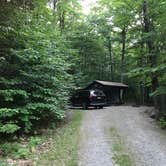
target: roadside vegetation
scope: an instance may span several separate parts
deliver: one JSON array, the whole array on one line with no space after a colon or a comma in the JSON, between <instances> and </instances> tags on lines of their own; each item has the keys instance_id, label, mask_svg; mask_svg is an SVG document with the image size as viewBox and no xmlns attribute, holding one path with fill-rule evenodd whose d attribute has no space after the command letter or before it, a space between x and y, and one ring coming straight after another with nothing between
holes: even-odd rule
<instances>
[{"instance_id":1,"label":"roadside vegetation","mask_svg":"<svg viewBox=\"0 0 166 166\"><path fill-rule=\"evenodd\" d=\"M71 166L76 166L78 157L77 155L78 153L79 138L80 139L79 131L81 123L82 117L82 112L78 111L74 111L72 117L73 115L72 120L64 124L58 128L48 129L43 129L39 135L32 137L27 137L19 139L9 143L9 142L1 144L0 145L1 152L0 157L1 165L8 166L13 164L16 165L37 165L41 166L50 165L62 166L60 165Z\"/></svg>"},{"instance_id":2,"label":"roadside vegetation","mask_svg":"<svg viewBox=\"0 0 166 166\"><path fill-rule=\"evenodd\" d=\"M36 162L38 166L53 165L60 166L64 165L65 166L77 166L78 156L78 150L79 146L80 134L79 134L82 117L82 112L78 111L76 112L75 112L74 116L71 122L63 127L58 129L55 133L52 133L49 137L51 136L52 140L52 145L50 150L38 156L38 158Z\"/></svg>"},{"instance_id":3,"label":"roadside vegetation","mask_svg":"<svg viewBox=\"0 0 166 166\"><path fill-rule=\"evenodd\" d=\"M113 158L112 158L117 165L120 166L134 166L134 161L131 154L128 152L127 151L125 147L125 143L121 136L118 133L116 129L117 128L112 127L110 130L111 137L112 141L112 148L113 154Z\"/></svg>"}]
</instances>

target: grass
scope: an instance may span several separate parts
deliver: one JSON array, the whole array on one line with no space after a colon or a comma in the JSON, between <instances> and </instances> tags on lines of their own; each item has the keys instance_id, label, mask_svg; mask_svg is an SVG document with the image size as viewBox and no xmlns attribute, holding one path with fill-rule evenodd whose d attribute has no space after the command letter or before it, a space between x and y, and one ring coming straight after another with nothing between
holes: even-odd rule
<instances>
[{"instance_id":1,"label":"grass","mask_svg":"<svg viewBox=\"0 0 166 166\"><path fill-rule=\"evenodd\" d=\"M131 162L130 163L130 159L128 155L126 154L115 154L113 158L117 165L118 164L120 166L133 166Z\"/></svg>"},{"instance_id":2,"label":"grass","mask_svg":"<svg viewBox=\"0 0 166 166\"><path fill-rule=\"evenodd\" d=\"M53 165L60 166L77 166L77 161L78 157L77 150L78 152L79 135L79 131L81 123L82 115L82 113L78 111L77 112L75 111L73 120L68 124L63 127L64 128L60 128L54 133L50 133L51 136L53 141L51 149L43 154L40 155L36 161L36 165L39 166L45 166L45 165L49 166Z\"/></svg>"},{"instance_id":3,"label":"grass","mask_svg":"<svg viewBox=\"0 0 166 166\"><path fill-rule=\"evenodd\" d=\"M125 148L125 146L124 142L122 138L118 133L116 129L117 128L111 127L113 128L110 128L111 137L113 142L112 148L113 154L113 159L117 165L122 166L134 166L134 163L129 154Z\"/></svg>"}]
</instances>

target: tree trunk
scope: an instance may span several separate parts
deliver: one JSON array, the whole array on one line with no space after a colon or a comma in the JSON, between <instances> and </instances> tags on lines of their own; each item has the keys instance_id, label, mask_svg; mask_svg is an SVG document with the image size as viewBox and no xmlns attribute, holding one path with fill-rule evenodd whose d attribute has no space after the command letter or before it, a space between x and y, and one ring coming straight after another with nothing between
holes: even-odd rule
<instances>
[{"instance_id":1,"label":"tree trunk","mask_svg":"<svg viewBox=\"0 0 166 166\"><path fill-rule=\"evenodd\" d=\"M154 42L152 38L153 37L149 37L146 41L147 46L149 51L149 61L150 65L152 68L156 66L157 64L157 54L155 52L155 47ZM150 19L149 14L148 5L147 1L144 1L143 8L144 23L144 27L145 33L147 33L151 32L154 28L153 29L153 24L151 20ZM151 75L151 81L152 87L152 91L155 91L157 89L158 85L158 78L156 74L154 73L152 74ZM157 97L154 97L153 99L155 107L157 107Z\"/></svg>"},{"instance_id":2,"label":"tree trunk","mask_svg":"<svg viewBox=\"0 0 166 166\"><path fill-rule=\"evenodd\" d=\"M166 96L164 95L162 95L161 98L161 114L165 116L166 116Z\"/></svg>"},{"instance_id":3,"label":"tree trunk","mask_svg":"<svg viewBox=\"0 0 166 166\"><path fill-rule=\"evenodd\" d=\"M53 7L54 11L55 11L57 4L58 0L53 0Z\"/></svg>"},{"instance_id":4,"label":"tree trunk","mask_svg":"<svg viewBox=\"0 0 166 166\"><path fill-rule=\"evenodd\" d=\"M61 11L59 15L60 27L61 32L64 30L65 26L65 11Z\"/></svg>"},{"instance_id":5,"label":"tree trunk","mask_svg":"<svg viewBox=\"0 0 166 166\"><path fill-rule=\"evenodd\" d=\"M125 57L126 43L126 27L124 26L122 30L122 34L121 32L122 38L122 45L121 58L121 81L123 84L124 78L123 74L124 72L124 61Z\"/></svg>"},{"instance_id":6,"label":"tree trunk","mask_svg":"<svg viewBox=\"0 0 166 166\"><path fill-rule=\"evenodd\" d=\"M111 79L113 82L113 68L112 55L112 45L111 40L112 39L108 38L108 43L109 57L109 63L111 75Z\"/></svg>"}]
</instances>

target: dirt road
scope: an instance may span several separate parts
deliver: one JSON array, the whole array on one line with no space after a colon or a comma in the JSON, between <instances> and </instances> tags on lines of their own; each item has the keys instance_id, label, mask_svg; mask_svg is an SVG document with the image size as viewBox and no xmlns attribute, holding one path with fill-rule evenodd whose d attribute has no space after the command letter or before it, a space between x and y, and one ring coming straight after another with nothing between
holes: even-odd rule
<instances>
[{"instance_id":1,"label":"dirt road","mask_svg":"<svg viewBox=\"0 0 166 166\"><path fill-rule=\"evenodd\" d=\"M156 126L155 122L144 113L147 107L137 107L139 108L128 106L113 106L102 109L94 110L88 110L84 112L84 117L81 129L81 138L79 156L79 166L130 166L166 166L166 132L160 129ZM127 157L130 158L130 163L126 162ZM115 131L112 135L111 131ZM118 157L118 153L122 153L119 155ZM119 158L124 156L125 158ZM123 153L126 155L121 155Z\"/></svg>"}]
</instances>

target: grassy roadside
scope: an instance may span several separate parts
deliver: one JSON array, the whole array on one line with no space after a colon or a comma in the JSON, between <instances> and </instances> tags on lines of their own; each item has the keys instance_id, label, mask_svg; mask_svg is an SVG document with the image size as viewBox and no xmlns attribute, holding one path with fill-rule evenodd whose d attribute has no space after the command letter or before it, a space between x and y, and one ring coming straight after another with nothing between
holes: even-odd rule
<instances>
[{"instance_id":1,"label":"grassy roadside","mask_svg":"<svg viewBox=\"0 0 166 166\"><path fill-rule=\"evenodd\" d=\"M42 134L34 137L27 138L23 140L17 140L14 142L7 142L3 144L0 144L0 166L12 166L10 165L17 166L28 166L26 165L33 166L46 166L44 165L50 166L54 165L59 166L75 166L77 165L77 161L78 155L77 157L79 139L80 135L79 136L79 131L81 123L82 117L82 112L80 111L74 111L72 117L73 115L72 120L61 127L53 129L46 129L42 131Z\"/></svg>"},{"instance_id":2,"label":"grassy roadside","mask_svg":"<svg viewBox=\"0 0 166 166\"><path fill-rule=\"evenodd\" d=\"M130 154L129 154L125 148L125 146L124 142L122 138L118 133L116 129L117 128L112 127L111 129L110 127L110 132L113 143L112 146L113 155L113 159L118 166L134 166L134 161L132 159Z\"/></svg>"},{"instance_id":3,"label":"grassy roadside","mask_svg":"<svg viewBox=\"0 0 166 166\"><path fill-rule=\"evenodd\" d=\"M50 166L54 165L59 166L75 166L77 165L77 161L78 155L77 157L79 138L79 131L81 123L82 116L82 112L76 111L75 110L73 120L68 124L63 127L64 128L60 128L55 132L57 133L50 133L50 137L52 140L52 146L50 150L40 155L36 156L37 157L36 164L34 165L41 166L46 166L44 165Z\"/></svg>"}]
</instances>

